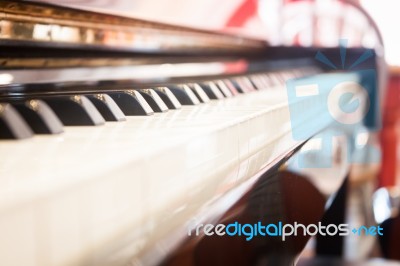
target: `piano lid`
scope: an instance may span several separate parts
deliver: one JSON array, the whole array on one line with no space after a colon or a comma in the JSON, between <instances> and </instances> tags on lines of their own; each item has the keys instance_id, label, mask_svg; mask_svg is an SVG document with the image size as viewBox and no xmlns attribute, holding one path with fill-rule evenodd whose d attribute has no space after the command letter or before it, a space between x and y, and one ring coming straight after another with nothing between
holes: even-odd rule
<instances>
[{"instance_id":1,"label":"piano lid","mask_svg":"<svg viewBox=\"0 0 400 266\"><path fill-rule=\"evenodd\" d=\"M76 9L78 4L72 5L76 8L56 6L48 4L41 4L25 1L13 1L5 0L0 2L0 46L9 43L13 45L24 43L46 46L66 46L84 48L95 48L147 52L192 52L226 52L237 53L243 50L247 53L261 50L265 48L265 42L236 35L197 29L187 27L164 24L114 15L119 12L105 12L109 9L93 8L104 13ZM115 5L103 5L103 7Z\"/></svg>"},{"instance_id":2,"label":"piano lid","mask_svg":"<svg viewBox=\"0 0 400 266\"><path fill-rule=\"evenodd\" d=\"M175 25L214 31L231 32L243 35L257 38L266 39L266 32L265 27L258 15L257 6L258 0L170 0L166 1L152 0L34 0L37 2L43 2L86 10L135 18Z\"/></svg>"}]
</instances>

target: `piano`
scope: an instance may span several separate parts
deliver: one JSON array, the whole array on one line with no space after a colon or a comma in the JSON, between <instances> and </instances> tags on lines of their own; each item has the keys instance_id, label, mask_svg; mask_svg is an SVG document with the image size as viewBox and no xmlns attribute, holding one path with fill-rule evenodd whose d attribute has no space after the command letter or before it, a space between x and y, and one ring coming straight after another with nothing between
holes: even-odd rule
<instances>
[{"instance_id":1,"label":"piano","mask_svg":"<svg viewBox=\"0 0 400 266\"><path fill-rule=\"evenodd\" d=\"M331 48L270 46L266 41L237 34L206 30L136 19L99 8L90 8L80 1L2 1L0 6L0 264L5 265L220 265L230 259L206 250L224 246L225 256L237 259L234 253L258 251L257 256L237 260L238 265L255 265L266 260L269 265L291 265L296 261L308 238L274 249L277 240L263 244L261 253L257 240L247 246L208 241L204 236L188 237L187 229L193 221L200 223L226 221L243 211L245 220L264 219L276 221L310 208L307 202L315 212L304 219L309 223L319 221L345 179L350 163L345 160L341 142L335 144L336 159L334 167L340 170L327 184L323 168L315 179L290 171L290 163L302 149L312 149L313 137L333 127L331 121L317 118L323 111L319 98L300 97L291 103L287 88L288 81L326 80L339 76L358 81L359 75L350 71L333 71L313 58L319 51L335 62L340 60L339 46ZM378 56L371 49L347 48L349 58L357 58L367 51L372 56L363 66L374 67ZM293 111L306 114L303 120L293 123ZM261 201L265 203L264 212L253 212ZM305 133L299 138L292 137L295 131ZM339 93L346 92L346 85Z\"/></svg>"}]
</instances>

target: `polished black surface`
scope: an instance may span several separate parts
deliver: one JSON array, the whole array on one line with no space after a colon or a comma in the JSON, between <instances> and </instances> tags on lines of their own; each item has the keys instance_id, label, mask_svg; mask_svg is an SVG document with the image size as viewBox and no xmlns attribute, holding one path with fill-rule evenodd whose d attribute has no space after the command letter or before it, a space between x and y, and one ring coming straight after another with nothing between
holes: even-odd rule
<instances>
[{"instance_id":1,"label":"polished black surface","mask_svg":"<svg viewBox=\"0 0 400 266\"><path fill-rule=\"evenodd\" d=\"M335 208L335 200L331 201L326 198L315 185L310 182L307 176L280 169L284 161L282 161L261 176L255 185L218 221L212 224L221 223L225 225L236 222L243 224L255 224L259 222L263 224L277 223L288 224L300 223L305 225L316 224L322 220L326 212ZM246 241L246 236L192 236L174 253L164 262L162 266L189 265L274 265L293 265L297 257L303 249L310 237L300 234L296 236L290 236L283 241L280 236L255 236L250 241ZM333 203L327 205L328 201Z\"/></svg>"}]
</instances>

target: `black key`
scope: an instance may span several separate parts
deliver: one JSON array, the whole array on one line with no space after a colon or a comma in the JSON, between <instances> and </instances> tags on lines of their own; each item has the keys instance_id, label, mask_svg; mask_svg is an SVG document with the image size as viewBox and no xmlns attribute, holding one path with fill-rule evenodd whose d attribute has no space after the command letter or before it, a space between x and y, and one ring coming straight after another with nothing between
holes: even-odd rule
<instances>
[{"instance_id":1,"label":"black key","mask_svg":"<svg viewBox=\"0 0 400 266\"><path fill-rule=\"evenodd\" d=\"M200 85L203 89L204 91L210 99L223 99L224 97L224 96L217 86L214 82L208 82L206 83L201 83Z\"/></svg>"},{"instance_id":2,"label":"black key","mask_svg":"<svg viewBox=\"0 0 400 266\"><path fill-rule=\"evenodd\" d=\"M247 77L244 76L236 78L239 85L245 93L248 92L256 91L256 89Z\"/></svg>"},{"instance_id":3,"label":"black key","mask_svg":"<svg viewBox=\"0 0 400 266\"><path fill-rule=\"evenodd\" d=\"M60 119L64 125L78 126L95 125L101 125L105 123L104 119L96 108L88 98L84 96L78 95L73 96L57 97L46 98L42 99L50 106Z\"/></svg>"},{"instance_id":4,"label":"black key","mask_svg":"<svg viewBox=\"0 0 400 266\"><path fill-rule=\"evenodd\" d=\"M257 87L257 83L255 82L254 81L251 77L247 77L245 78L248 82L250 87L251 86L254 90L260 90L261 88L260 89L258 85Z\"/></svg>"},{"instance_id":5,"label":"black key","mask_svg":"<svg viewBox=\"0 0 400 266\"><path fill-rule=\"evenodd\" d=\"M108 94L115 102L118 105L125 115L130 116L140 116L153 115L154 111L139 92L135 90L127 90L127 91L111 93Z\"/></svg>"},{"instance_id":6,"label":"black key","mask_svg":"<svg viewBox=\"0 0 400 266\"><path fill-rule=\"evenodd\" d=\"M250 79L254 86L257 90L262 90L266 88L267 86L267 85L264 81L262 77L259 75L254 75L250 77Z\"/></svg>"},{"instance_id":7,"label":"black key","mask_svg":"<svg viewBox=\"0 0 400 266\"><path fill-rule=\"evenodd\" d=\"M168 86L168 87L170 90L175 96L182 105L195 105L200 104L200 101L199 100L190 88L186 85L181 85L183 86Z\"/></svg>"},{"instance_id":8,"label":"black key","mask_svg":"<svg viewBox=\"0 0 400 266\"><path fill-rule=\"evenodd\" d=\"M95 95L91 95L87 96L88 98L94 105L106 121L126 121L126 118L124 114L117 104L115 102L109 95L105 94L97 94Z\"/></svg>"},{"instance_id":9,"label":"black key","mask_svg":"<svg viewBox=\"0 0 400 266\"><path fill-rule=\"evenodd\" d=\"M153 89L156 91L156 92L167 106L170 109L179 109L181 108L181 104L180 103L173 93L172 93L170 89L166 87L161 87Z\"/></svg>"},{"instance_id":10,"label":"black key","mask_svg":"<svg viewBox=\"0 0 400 266\"><path fill-rule=\"evenodd\" d=\"M239 93L245 93L244 89L242 89L242 88L239 84L237 80L231 79L230 81L231 83L234 87Z\"/></svg>"},{"instance_id":11,"label":"black key","mask_svg":"<svg viewBox=\"0 0 400 266\"><path fill-rule=\"evenodd\" d=\"M224 79L223 81L226 86L231 92L233 96L235 96L239 94L239 92L232 82L232 81L228 79Z\"/></svg>"},{"instance_id":12,"label":"black key","mask_svg":"<svg viewBox=\"0 0 400 266\"><path fill-rule=\"evenodd\" d=\"M188 85L192 90L198 99L203 103L205 103L210 102L210 98L207 95L203 89L199 84L195 83L196 84L192 84Z\"/></svg>"},{"instance_id":13,"label":"black key","mask_svg":"<svg viewBox=\"0 0 400 266\"><path fill-rule=\"evenodd\" d=\"M33 132L32 130L23 118L11 104L5 103L0 103L0 139L23 139L28 138L33 136Z\"/></svg>"},{"instance_id":14,"label":"black key","mask_svg":"<svg viewBox=\"0 0 400 266\"><path fill-rule=\"evenodd\" d=\"M232 97L233 95L229 89L226 85L222 80L219 80L215 82L218 87L224 96L228 98Z\"/></svg>"},{"instance_id":15,"label":"black key","mask_svg":"<svg viewBox=\"0 0 400 266\"><path fill-rule=\"evenodd\" d=\"M27 100L27 101L15 103L14 106L23 117L33 131L37 134L58 134L63 132L63 124L54 112L44 101L40 100Z\"/></svg>"},{"instance_id":16,"label":"black key","mask_svg":"<svg viewBox=\"0 0 400 266\"><path fill-rule=\"evenodd\" d=\"M143 95L143 97L154 111L157 112L166 112L168 111L168 107L167 106L156 92L152 89L143 89L138 91Z\"/></svg>"}]
</instances>

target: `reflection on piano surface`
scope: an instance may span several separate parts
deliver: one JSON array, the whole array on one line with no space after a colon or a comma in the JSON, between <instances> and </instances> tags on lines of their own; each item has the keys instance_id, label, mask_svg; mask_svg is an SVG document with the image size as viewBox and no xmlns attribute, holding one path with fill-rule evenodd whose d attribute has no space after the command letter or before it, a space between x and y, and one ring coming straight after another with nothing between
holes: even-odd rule
<instances>
[{"instance_id":1,"label":"reflection on piano surface","mask_svg":"<svg viewBox=\"0 0 400 266\"><path fill-rule=\"evenodd\" d=\"M280 170L285 167L285 163L307 140L293 140L285 81L321 73L326 71L313 63L314 49L276 47L267 48L266 42L226 34L197 30L54 6L2 0L0 7L0 139L1 158L0 163L0 261L2 265L133 265L180 264L182 251L173 252L184 242L187 247L199 245L188 263L206 265L214 261L211 253L202 254L215 243L207 244L208 239L187 240L186 225L193 218L203 221L229 220L229 214L239 206L245 208L240 217L244 219L283 217L297 208L297 199L306 192L315 196L317 209L310 217L300 217L309 222L319 221L326 199L332 195L321 195L316 185ZM256 263L253 251L261 252L259 245L267 249L260 257L272 265L275 261L290 265L308 240L301 238L294 249L257 242L241 261L243 266ZM274 207L266 204L259 210L251 209L259 194L282 195ZM296 104L305 111L314 100L301 100ZM308 138L331 125L322 123ZM296 126L307 128L306 122ZM361 52L354 48L349 54ZM334 54L337 49L325 49ZM299 189L290 187L294 182Z\"/></svg>"}]
</instances>

